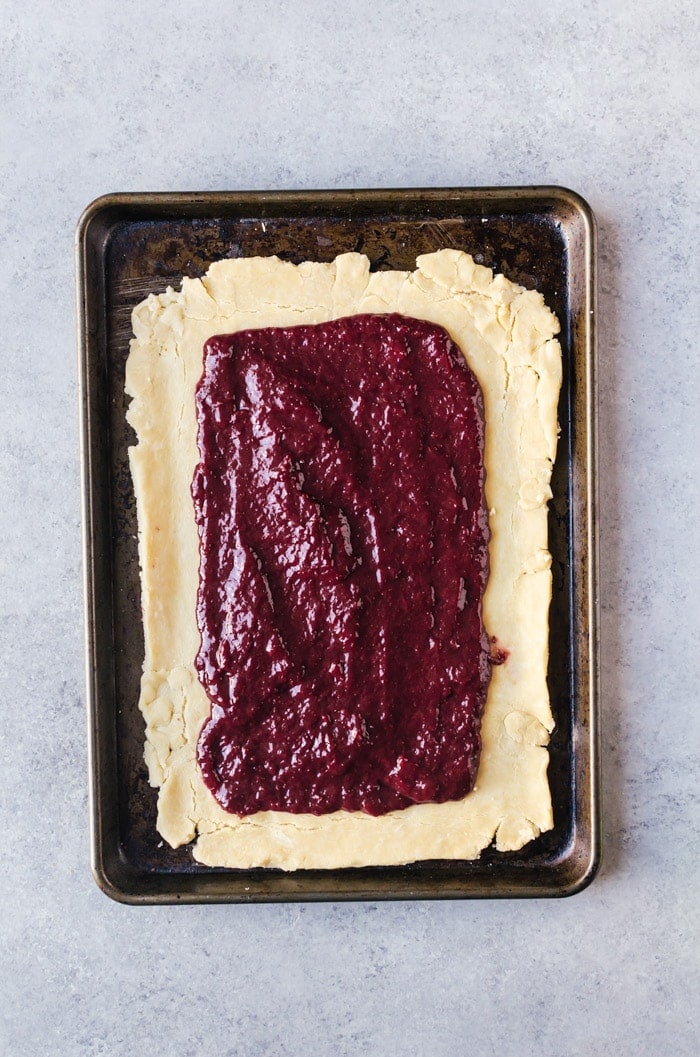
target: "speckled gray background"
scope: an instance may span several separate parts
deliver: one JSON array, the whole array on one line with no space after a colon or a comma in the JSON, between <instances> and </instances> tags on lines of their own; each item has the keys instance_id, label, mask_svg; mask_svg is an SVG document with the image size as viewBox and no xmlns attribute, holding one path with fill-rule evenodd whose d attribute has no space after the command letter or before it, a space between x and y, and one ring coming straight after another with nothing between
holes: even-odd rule
<instances>
[{"instance_id":1,"label":"speckled gray background","mask_svg":"<svg viewBox=\"0 0 700 1057\"><path fill-rule=\"evenodd\" d=\"M601 3L355 0L347 5L308 1L66 3L3 4L0 76L0 272L2 519L2 810L0 1052L9 1057L84 1055L415 1055L422 1057L694 1054L693 1002L698 990L697 923L698 543L697 252L697 56L690 51L699 26L694 3L677 0ZM88 869L72 238L78 215L90 200L106 191L507 184L567 184L590 200L600 223L600 366L603 703L606 855L601 875L586 892L565 901L135 909L112 904L95 886Z\"/></svg>"}]
</instances>

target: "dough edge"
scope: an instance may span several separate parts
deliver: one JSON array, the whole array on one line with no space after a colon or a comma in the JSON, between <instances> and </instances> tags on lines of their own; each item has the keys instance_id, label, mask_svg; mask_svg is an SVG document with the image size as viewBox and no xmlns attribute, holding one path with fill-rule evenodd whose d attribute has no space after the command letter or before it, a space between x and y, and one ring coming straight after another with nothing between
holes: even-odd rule
<instances>
[{"instance_id":1,"label":"dough edge","mask_svg":"<svg viewBox=\"0 0 700 1057\"><path fill-rule=\"evenodd\" d=\"M271 256L216 261L201 280L184 278L181 289L150 296L133 309L134 336L126 366L126 391L132 400L127 416L139 439L129 452L138 512L145 656L139 704L146 726L145 756L151 785L159 788L157 830L173 848L197 839L192 852L198 863L221 867L331 868L399 864L428 859L474 859L494 840L498 851L517 850L553 824L547 773L549 732L554 728L546 683L551 559L547 549L547 505L557 438L557 405L562 373L557 321L540 296L479 265L464 251L445 249L418 257L415 272L370 272L368 258L356 253L342 254L329 264L307 262L297 266ZM198 458L194 390L202 371L202 345L212 335L253 327L316 323L357 313L394 311L443 325L460 347L483 389L486 421L486 498L490 513L490 578L484 601L486 631L509 652L507 662L494 668L482 725L482 755L475 789L460 802L418 805L377 818L358 812L337 812L323 816L263 812L241 819L222 810L202 781L195 759L197 737L210 705L193 668L199 641L195 612L199 556L190 485Z\"/></svg>"}]
</instances>

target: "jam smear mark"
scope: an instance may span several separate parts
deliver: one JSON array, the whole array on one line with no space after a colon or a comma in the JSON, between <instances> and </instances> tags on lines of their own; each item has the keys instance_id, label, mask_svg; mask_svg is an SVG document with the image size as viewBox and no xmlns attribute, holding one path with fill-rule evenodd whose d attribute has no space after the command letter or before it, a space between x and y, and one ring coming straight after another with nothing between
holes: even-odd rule
<instances>
[{"instance_id":1,"label":"jam smear mark","mask_svg":"<svg viewBox=\"0 0 700 1057\"><path fill-rule=\"evenodd\" d=\"M490 639L489 659L490 665L499 666L505 663L510 655L510 651L499 644L496 636L492 636Z\"/></svg>"},{"instance_id":2,"label":"jam smear mark","mask_svg":"<svg viewBox=\"0 0 700 1057\"><path fill-rule=\"evenodd\" d=\"M352 316L320 324L243 331L210 339L204 347L204 370L197 392L199 462L191 485L200 543L200 571L197 606L201 645L196 661L199 678L213 706L199 737L197 756L204 781L225 810L242 816L263 810L322 814L345 808L379 815L417 803L460 799L474 787L480 749L480 723L491 674L489 643L482 624L481 605L488 574L488 519L484 496L482 393L460 350L442 327L396 314Z\"/></svg>"}]
</instances>

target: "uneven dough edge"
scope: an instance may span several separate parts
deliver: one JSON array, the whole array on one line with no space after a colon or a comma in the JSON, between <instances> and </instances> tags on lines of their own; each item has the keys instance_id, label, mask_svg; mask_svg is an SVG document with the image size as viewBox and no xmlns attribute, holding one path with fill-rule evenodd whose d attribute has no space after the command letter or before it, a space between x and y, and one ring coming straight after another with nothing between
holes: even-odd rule
<instances>
[{"instance_id":1,"label":"uneven dough edge","mask_svg":"<svg viewBox=\"0 0 700 1057\"><path fill-rule=\"evenodd\" d=\"M415 272L370 272L366 256L345 253L330 264L307 263L296 266L272 257L219 261L199 280L184 279L181 290L150 296L134 309L131 349L126 368L126 393L133 398L127 416L139 439L130 456L138 512L145 656L139 704L147 726L145 756L152 786L159 787L157 830L174 848L196 839L194 859L210 866L312 868L399 864L432 858L473 859L494 840L498 850L516 850L552 825L546 747L553 724L546 683L551 580L546 508L557 439L556 411L561 380L559 324L538 293L524 290L455 249L419 256ZM509 653L506 663L494 668L482 726L482 754L476 787L464 800L440 805L418 805L379 818L344 811L320 817L266 811L242 820L223 811L203 784L195 760L196 741L210 705L193 669L199 641L195 612L198 570L198 543L189 487L197 459L194 390L202 371L202 343L215 334L253 327L322 322L350 314L395 311L443 325L462 349L483 390L486 416L486 497L490 512L490 578L483 605L486 629Z\"/></svg>"}]
</instances>

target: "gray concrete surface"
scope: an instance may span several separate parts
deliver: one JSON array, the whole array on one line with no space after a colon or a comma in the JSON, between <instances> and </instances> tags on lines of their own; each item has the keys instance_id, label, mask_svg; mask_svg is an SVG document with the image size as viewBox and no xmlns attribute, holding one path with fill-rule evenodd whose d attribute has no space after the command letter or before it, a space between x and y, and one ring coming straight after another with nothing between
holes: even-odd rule
<instances>
[{"instance_id":1,"label":"gray concrete surface","mask_svg":"<svg viewBox=\"0 0 700 1057\"><path fill-rule=\"evenodd\" d=\"M482 2L258 2L3 4L0 50L0 268L2 531L1 800L5 866L0 872L0 1054L16 1057L75 1055L315 1055L582 1057L695 1053L697 958L698 511L697 110L697 9L689 2ZM79 481L72 239L77 217L88 202L105 191L541 184L567 184L590 200L600 224L600 435L602 658L604 720L605 860L600 876L586 892L565 901L130 908L111 903L96 887L89 873L79 525Z\"/></svg>"}]
</instances>

